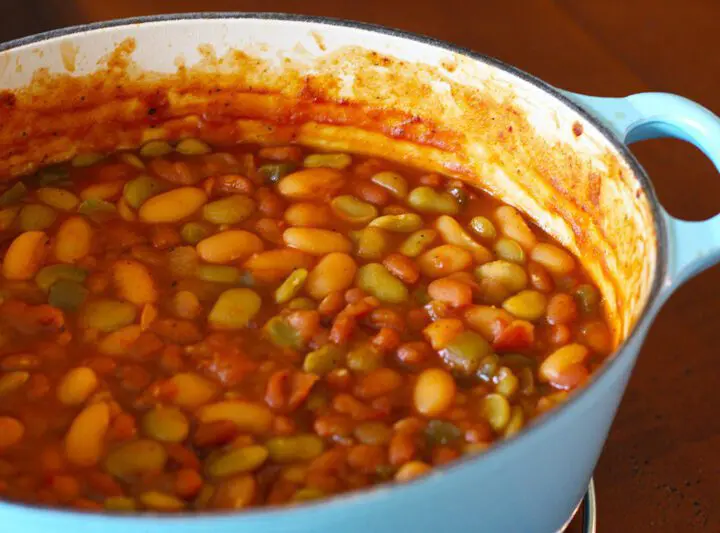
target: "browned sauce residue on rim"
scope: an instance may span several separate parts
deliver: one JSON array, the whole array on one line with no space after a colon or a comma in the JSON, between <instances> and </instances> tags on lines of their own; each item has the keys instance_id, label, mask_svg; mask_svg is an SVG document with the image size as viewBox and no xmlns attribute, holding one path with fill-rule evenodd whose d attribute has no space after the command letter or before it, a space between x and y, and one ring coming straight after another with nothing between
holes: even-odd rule
<instances>
[{"instance_id":1,"label":"browned sauce residue on rim","mask_svg":"<svg viewBox=\"0 0 720 533\"><path fill-rule=\"evenodd\" d=\"M380 156L464 179L517 206L525 196L537 200L525 210L532 216L550 212L553 224L564 234L563 243L582 258L607 299L609 316L614 320L616 342L625 336L639 315L653 275L645 256L656 247L652 216L647 202L630 207L626 201L637 187L634 178L610 151L595 159L607 168L598 184L596 169L571 146L548 142L537 133L507 90L490 85L479 88L461 85L449 79L446 69L411 63L352 46L322 55L313 64L313 75L307 75L306 65L285 59L280 67L235 49L220 57L209 47L200 47L202 60L169 75L140 71L131 58L137 42L126 38L104 60L104 68L82 77L37 71L29 88L0 93L0 175L5 179L33 172L38 166L64 161L78 153L130 148L155 138L176 139L192 135L212 142L298 143L329 150L339 149ZM499 165L513 182L515 202L508 191L500 189L496 173ZM438 93L428 80L446 81L448 92ZM634 210L631 220L611 214L618 208ZM639 241L646 242L642 250L634 245ZM351 73L350 88L344 79Z\"/></svg>"}]
</instances>

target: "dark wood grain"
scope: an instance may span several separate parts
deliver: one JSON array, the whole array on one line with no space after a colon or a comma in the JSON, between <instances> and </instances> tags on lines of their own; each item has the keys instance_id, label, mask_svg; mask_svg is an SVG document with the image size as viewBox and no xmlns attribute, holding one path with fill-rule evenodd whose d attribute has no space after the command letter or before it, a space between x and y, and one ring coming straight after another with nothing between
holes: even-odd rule
<instances>
[{"instance_id":1,"label":"dark wood grain","mask_svg":"<svg viewBox=\"0 0 720 533\"><path fill-rule=\"evenodd\" d=\"M598 95L618 95L651 90L675 92L694 99L720 113L720 65L718 39L720 32L720 2L716 0L607 0L595 2L572 0L531 0L506 2L442 0L340 2L336 0L275 1L259 0L174 1L154 0L49 0L45 2L5 0L0 8L0 36L4 40L51 27L121 17L194 10L285 11L357 19L430 35L500 58L563 88ZM720 532L720 418L717 414L720 358L716 334L720 326L720 269L714 268L691 281L669 301L652 327L596 473L600 532ZM703 219L720 211L720 180L711 164L694 148L674 141L652 141L633 148L656 185L660 199L672 214L689 219Z\"/></svg>"}]
</instances>

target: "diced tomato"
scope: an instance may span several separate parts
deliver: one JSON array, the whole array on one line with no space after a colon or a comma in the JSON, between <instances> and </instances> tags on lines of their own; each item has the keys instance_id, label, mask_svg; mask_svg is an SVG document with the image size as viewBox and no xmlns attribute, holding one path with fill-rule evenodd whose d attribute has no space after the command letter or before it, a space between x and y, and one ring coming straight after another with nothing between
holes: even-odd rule
<instances>
[{"instance_id":1,"label":"diced tomato","mask_svg":"<svg viewBox=\"0 0 720 533\"><path fill-rule=\"evenodd\" d=\"M202 361L199 366L205 373L210 375L226 386L231 387L238 385L245 377L257 369L258 363L250 359L236 346L228 346L227 348L214 351L209 359Z\"/></svg>"},{"instance_id":2,"label":"diced tomato","mask_svg":"<svg viewBox=\"0 0 720 533\"><path fill-rule=\"evenodd\" d=\"M291 391L288 406L291 411L299 407L307 398L314 385L320 379L317 375L301 372L297 372L293 374L291 381Z\"/></svg>"},{"instance_id":3,"label":"diced tomato","mask_svg":"<svg viewBox=\"0 0 720 533\"><path fill-rule=\"evenodd\" d=\"M285 407L286 403L286 385L291 373L287 370L283 370L273 373L269 378L266 389L265 397L265 401L272 409L281 409Z\"/></svg>"},{"instance_id":4,"label":"diced tomato","mask_svg":"<svg viewBox=\"0 0 720 533\"><path fill-rule=\"evenodd\" d=\"M59 309L46 304L36 305L30 305L18 300L10 300L0 305L0 321L6 324L24 334L31 335L45 332L49 332L53 333L62 331L65 323L63 312Z\"/></svg>"},{"instance_id":5,"label":"diced tomato","mask_svg":"<svg viewBox=\"0 0 720 533\"><path fill-rule=\"evenodd\" d=\"M346 314L342 313L337 316L330 331L330 339L333 343L341 345L347 343L357 325L355 318Z\"/></svg>"},{"instance_id":6,"label":"diced tomato","mask_svg":"<svg viewBox=\"0 0 720 533\"><path fill-rule=\"evenodd\" d=\"M495 338L493 345L494 349L498 351L504 351L521 350L529 348L534 344L534 325L524 320L515 320L506 327L503 328Z\"/></svg>"},{"instance_id":7,"label":"diced tomato","mask_svg":"<svg viewBox=\"0 0 720 533\"><path fill-rule=\"evenodd\" d=\"M265 398L266 403L274 409L294 411L305 401L314 385L319 379L317 375L301 372L292 372L288 370L281 370L272 374L267 384Z\"/></svg>"}]
</instances>

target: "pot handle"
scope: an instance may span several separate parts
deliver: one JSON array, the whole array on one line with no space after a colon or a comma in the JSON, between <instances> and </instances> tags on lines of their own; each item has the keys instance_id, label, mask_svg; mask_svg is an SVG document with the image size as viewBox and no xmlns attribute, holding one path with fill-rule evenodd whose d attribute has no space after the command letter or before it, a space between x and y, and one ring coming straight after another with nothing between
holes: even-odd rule
<instances>
[{"instance_id":1,"label":"pot handle","mask_svg":"<svg viewBox=\"0 0 720 533\"><path fill-rule=\"evenodd\" d=\"M566 92L566 96L596 117L625 144L653 138L672 137L692 143L708 156L720 172L720 118L704 107L688 99L676 95L664 93L641 93L622 98L610 98L589 96ZM681 220L671 216L663 208L670 240L670 252L668 274L663 292L669 293L691 277L720 262L720 214L704 221L695 222Z\"/></svg>"}]
</instances>

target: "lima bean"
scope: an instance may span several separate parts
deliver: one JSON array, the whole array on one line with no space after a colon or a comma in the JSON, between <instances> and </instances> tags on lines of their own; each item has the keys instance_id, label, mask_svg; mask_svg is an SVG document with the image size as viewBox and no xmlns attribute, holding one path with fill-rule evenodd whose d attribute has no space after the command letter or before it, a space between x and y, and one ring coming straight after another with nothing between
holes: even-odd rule
<instances>
[{"instance_id":1,"label":"lima bean","mask_svg":"<svg viewBox=\"0 0 720 533\"><path fill-rule=\"evenodd\" d=\"M407 301L409 295L407 287L399 280L390 273L383 264L375 263L370 263L359 268L357 274L357 286L376 297L380 300L387 303L401 303Z\"/></svg>"},{"instance_id":2,"label":"lima bean","mask_svg":"<svg viewBox=\"0 0 720 533\"><path fill-rule=\"evenodd\" d=\"M407 196L409 188L406 180L398 173L391 171L384 171L376 174L371 177L372 182L383 187L391 192L395 197L402 199Z\"/></svg>"},{"instance_id":3,"label":"lima bean","mask_svg":"<svg viewBox=\"0 0 720 533\"><path fill-rule=\"evenodd\" d=\"M239 223L251 216L255 210L255 202L250 198L241 194L235 194L206 204L203 208L203 218L207 221L214 224L226 224L230 225Z\"/></svg>"},{"instance_id":4,"label":"lima bean","mask_svg":"<svg viewBox=\"0 0 720 533\"><path fill-rule=\"evenodd\" d=\"M320 455L324 450L324 444L322 440L319 436L312 434L305 434L286 437L275 437L268 440L266 444L269 454L271 460L277 463L287 463L310 460Z\"/></svg>"},{"instance_id":5,"label":"lima bean","mask_svg":"<svg viewBox=\"0 0 720 533\"><path fill-rule=\"evenodd\" d=\"M22 231L28 231L37 230L42 231L52 226L56 219L56 215L54 210L48 206L41 204L29 204L22 208L19 215L19 226Z\"/></svg>"},{"instance_id":6,"label":"lima bean","mask_svg":"<svg viewBox=\"0 0 720 533\"><path fill-rule=\"evenodd\" d=\"M208 316L208 323L216 329L241 329L247 327L250 322L260 309L261 299L259 295L250 289L244 288L236 288L224 291L220 296L213 307Z\"/></svg>"},{"instance_id":7,"label":"lima bean","mask_svg":"<svg viewBox=\"0 0 720 533\"><path fill-rule=\"evenodd\" d=\"M167 453L162 445L154 440L144 439L139 439L122 444L110 452L105 459L104 464L106 471L116 478L129 482L139 476L162 471L167 460Z\"/></svg>"},{"instance_id":8,"label":"lima bean","mask_svg":"<svg viewBox=\"0 0 720 533\"><path fill-rule=\"evenodd\" d=\"M353 224L365 224L377 217L377 208L370 203L364 202L351 195L342 195L334 198L331 202L331 207L335 215L339 218Z\"/></svg>"},{"instance_id":9,"label":"lima bean","mask_svg":"<svg viewBox=\"0 0 720 533\"><path fill-rule=\"evenodd\" d=\"M417 210L424 213L437 213L451 215L457 214L460 210L460 206L457 200L450 193L444 192L439 192L432 188L427 186L422 186L416 188L411 191L408 197L408 203Z\"/></svg>"}]
</instances>

